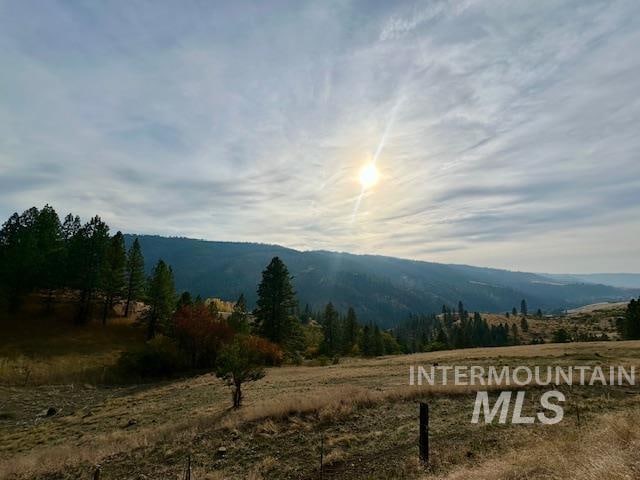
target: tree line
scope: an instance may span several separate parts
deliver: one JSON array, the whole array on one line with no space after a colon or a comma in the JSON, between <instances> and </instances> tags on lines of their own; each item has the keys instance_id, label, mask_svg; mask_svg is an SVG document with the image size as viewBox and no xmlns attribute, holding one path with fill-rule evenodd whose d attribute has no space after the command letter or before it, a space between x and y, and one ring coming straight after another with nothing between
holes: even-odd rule
<instances>
[{"instance_id":1,"label":"tree line","mask_svg":"<svg viewBox=\"0 0 640 480\"><path fill-rule=\"evenodd\" d=\"M56 291L74 292L77 299L76 323L84 325L91 317L96 303L102 303L101 320L106 321L116 300L125 300L125 315L129 315L132 303L143 299L148 285L144 270L144 259L137 239L126 252L124 237L121 232L110 235L108 226L98 215L83 223L78 215L68 214L62 221L52 206L46 205L41 209L33 207L20 214L14 212L0 229L0 305L12 312L17 311L28 294L35 291L46 292L46 309L51 310Z\"/></svg>"},{"instance_id":2,"label":"tree line","mask_svg":"<svg viewBox=\"0 0 640 480\"><path fill-rule=\"evenodd\" d=\"M617 329L623 339L633 340L640 339L640 298L637 299L632 299L627 306L624 316L620 317L617 322Z\"/></svg>"}]
</instances>

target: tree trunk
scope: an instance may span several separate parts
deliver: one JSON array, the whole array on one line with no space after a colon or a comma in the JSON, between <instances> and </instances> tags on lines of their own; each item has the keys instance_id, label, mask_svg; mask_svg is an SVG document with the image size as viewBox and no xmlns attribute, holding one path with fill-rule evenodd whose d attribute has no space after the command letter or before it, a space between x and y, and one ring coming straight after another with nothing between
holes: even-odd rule
<instances>
[{"instance_id":1,"label":"tree trunk","mask_svg":"<svg viewBox=\"0 0 640 480\"><path fill-rule=\"evenodd\" d=\"M132 299L132 289L131 280L129 280L129 284L127 290L127 297L125 309L124 316L128 318L130 310L130 306Z\"/></svg>"},{"instance_id":2,"label":"tree trunk","mask_svg":"<svg viewBox=\"0 0 640 480\"><path fill-rule=\"evenodd\" d=\"M241 382L237 380L236 380L234 384L233 399L233 408L236 409L240 407L241 405L242 397L241 386Z\"/></svg>"},{"instance_id":3,"label":"tree trunk","mask_svg":"<svg viewBox=\"0 0 640 480\"><path fill-rule=\"evenodd\" d=\"M103 326L106 326L108 313L111 307L112 303L112 299L110 295L106 295L104 305L103 311L102 322Z\"/></svg>"}]
</instances>

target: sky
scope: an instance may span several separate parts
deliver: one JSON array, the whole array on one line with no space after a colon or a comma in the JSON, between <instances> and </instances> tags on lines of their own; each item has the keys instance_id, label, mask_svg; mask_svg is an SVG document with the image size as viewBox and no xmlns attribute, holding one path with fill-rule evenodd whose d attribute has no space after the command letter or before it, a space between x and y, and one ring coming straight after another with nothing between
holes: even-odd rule
<instances>
[{"instance_id":1,"label":"sky","mask_svg":"<svg viewBox=\"0 0 640 480\"><path fill-rule=\"evenodd\" d=\"M352 1L112 1L108 2L0 0L0 217L49 202L62 216L70 211L86 219L98 213L115 230L220 240L275 243L303 250L322 249L541 272L640 272L640 3L636 1L426 1L422 2ZM375 186L363 190L358 180L360 168L374 161L381 177Z\"/></svg>"}]
</instances>

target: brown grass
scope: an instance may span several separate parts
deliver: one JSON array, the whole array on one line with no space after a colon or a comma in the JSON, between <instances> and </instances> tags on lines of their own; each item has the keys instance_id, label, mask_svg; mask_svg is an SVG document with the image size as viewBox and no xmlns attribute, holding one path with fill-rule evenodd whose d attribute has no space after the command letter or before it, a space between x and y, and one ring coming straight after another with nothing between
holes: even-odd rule
<instances>
[{"instance_id":1,"label":"brown grass","mask_svg":"<svg viewBox=\"0 0 640 480\"><path fill-rule=\"evenodd\" d=\"M532 437L525 448L504 452L500 456L481 463L459 468L448 474L441 476L428 476L424 479L461 480L472 478L478 480L504 480L527 479L564 480L568 479L583 480L628 480L640 478L640 457L637 452L640 447L640 431L635 426L640 410L636 408L632 410L604 415L583 429L573 429L564 431L562 436L554 436L549 433Z\"/></svg>"}]
</instances>

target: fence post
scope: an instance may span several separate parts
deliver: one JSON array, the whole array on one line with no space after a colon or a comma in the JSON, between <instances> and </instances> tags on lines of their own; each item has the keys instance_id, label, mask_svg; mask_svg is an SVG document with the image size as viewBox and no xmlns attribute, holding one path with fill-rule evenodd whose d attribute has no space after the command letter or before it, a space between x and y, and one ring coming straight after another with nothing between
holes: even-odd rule
<instances>
[{"instance_id":1,"label":"fence post","mask_svg":"<svg viewBox=\"0 0 640 480\"><path fill-rule=\"evenodd\" d=\"M187 460L187 465L185 477L186 480L191 480L191 456L189 453Z\"/></svg>"},{"instance_id":2,"label":"fence post","mask_svg":"<svg viewBox=\"0 0 640 480\"><path fill-rule=\"evenodd\" d=\"M100 478L101 470L100 465L97 465L95 470L93 474L93 480L100 480Z\"/></svg>"},{"instance_id":3,"label":"fence post","mask_svg":"<svg viewBox=\"0 0 640 480\"><path fill-rule=\"evenodd\" d=\"M321 438L320 458L320 480L322 480L324 471L323 465L324 445L324 435L322 435Z\"/></svg>"},{"instance_id":4,"label":"fence post","mask_svg":"<svg viewBox=\"0 0 640 480\"><path fill-rule=\"evenodd\" d=\"M419 443L420 459L423 464L427 465L429 462L429 440L428 436L429 432L429 411L428 404L424 402L420 402L419 427Z\"/></svg>"}]
</instances>

